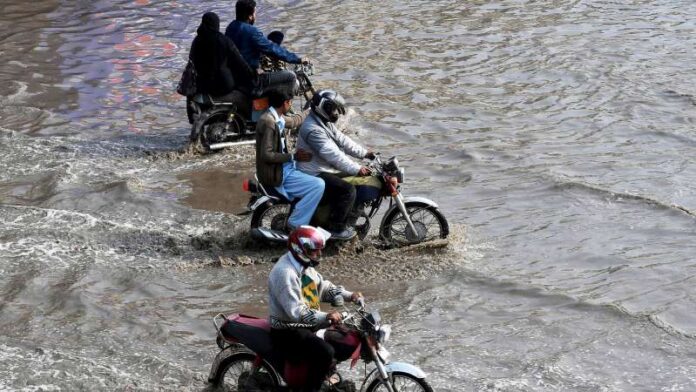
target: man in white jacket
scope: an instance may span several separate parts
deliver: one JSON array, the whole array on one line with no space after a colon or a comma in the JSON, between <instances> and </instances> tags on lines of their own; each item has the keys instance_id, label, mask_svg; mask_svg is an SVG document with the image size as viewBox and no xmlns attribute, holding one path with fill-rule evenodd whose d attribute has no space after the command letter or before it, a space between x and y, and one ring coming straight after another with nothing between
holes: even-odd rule
<instances>
[{"instance_id":1,"label":"man in white jacket","mask_svg":"<svg viewBox=\"0 0 696 392\"><path fill-rule=\"evenodd\" d=\"M311 104L312 109L300 128L296 148L312 152L312 159L306 162L298 162L297 168L302 172L322 178L325 183L324 200L328 201L331 206L331 221L334 225L328 228L335 239L349 239L356 235L354 230L346 225L346 220L355 200L356 192L354 186L345 181L340 177L351 176L365 176L370 175L370 169L351 159L351 157L361 159L365 158L374 159L375 154L357 143L336 128L335 123L341 114L345 114L345 102L339 94L332 90L321 90L316 93L312 99Z\"/></svg>"}]
</instances>

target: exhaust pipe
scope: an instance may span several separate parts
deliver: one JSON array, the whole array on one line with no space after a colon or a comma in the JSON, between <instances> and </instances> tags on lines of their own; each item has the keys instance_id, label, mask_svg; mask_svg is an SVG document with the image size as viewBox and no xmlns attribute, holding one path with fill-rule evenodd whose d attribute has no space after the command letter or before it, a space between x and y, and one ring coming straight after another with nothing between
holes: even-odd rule
<instances>
[{"instance_id":1,"label":"exhaust pipe","mask_svg":"<svg viewBox=\"0 0 696 392\"><path fill-rule=\"evenodd\" d=\"M211 144L209 147L210 150L217 150L235 146L244 145L248 145L255 144L256 140L248 140L250 141L232 142L228 142Z\"/></svg>"}]
</instances>

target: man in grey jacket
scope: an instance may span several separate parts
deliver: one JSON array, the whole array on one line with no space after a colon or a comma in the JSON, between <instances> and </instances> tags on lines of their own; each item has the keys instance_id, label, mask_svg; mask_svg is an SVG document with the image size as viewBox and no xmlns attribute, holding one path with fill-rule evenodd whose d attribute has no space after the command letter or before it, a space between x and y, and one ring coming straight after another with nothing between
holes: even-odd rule
<instances>
[{"instance_id":1,"label":"man in grey jacket","mask_svg":"<svg viewBox=\"0 0 696 392\"><path fill-rule=\"evenodd\" d=\"M346 225L347 218L354 203L356 195L355 187L341 178L347 176L366 176L371 174L369 168L354 161L351 157L361 159L365 158L375 159L374 153L368 150L337 129L335 124L341 114L345 114L345 103L341 95L332 90L321 90L316 93L311 101L311 111L301 126L297 142L297 148L308 151L312 154L312 158L305 162L298 162L297 168L302 172L322 178L325 183L325 191L322 201L326 200L331 206L332 237L339 239L349 239L355 235L355 231Z\"/></svg>"},{"instance_id":2,"label":"man in grey jacket","mask_svg":"<svg viewBox=\"0 0 696 392\"><path fill-rule=\"evenodd\" d=\"M310 226L300 226L291 233L288 240L288 252L277 261L269 276L269 308L271 328L271 337L274 350L284 353L286 359L292 362L302 362L308 364L309 373L306 387L311 391L317 391L333 366L334 348L315 334L316 330L341 322L341 315L338 311L324 312L319 307L320 302L333 302L337 296L357 303L363 299L361 293L353 293L324 279L314 268L318 266L321 253L330 235L327 231Z\"/></svg>"}]
</instances>

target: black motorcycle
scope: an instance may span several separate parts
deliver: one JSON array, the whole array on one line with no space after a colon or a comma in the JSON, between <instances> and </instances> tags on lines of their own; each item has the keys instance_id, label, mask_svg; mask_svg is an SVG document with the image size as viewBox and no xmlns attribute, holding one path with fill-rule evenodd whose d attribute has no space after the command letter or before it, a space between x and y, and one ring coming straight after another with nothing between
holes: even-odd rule
<instances>
[{"instance_id":1,"label":"black motorcycle","mask_svg":"<svg viewBox=\"0 0 696 392\"><path fill-rule=\"evenodd\" d=\"M400 246L447 238L449 232L448 222L434 201L421 197L404 198L401 192L401 185L404 181L404 170L400 166L395 156L384 162L378 154L370 166L372 174L368 181L370 185L379 188L379 197L365 202L355 207L353 219L349 222L356 231L360 239L364 239L369 232L372 221L385 200L389 199L389 206L380 223L379 236L386 244ZM288 237L287 220L294 208L296 203L289 201L270 187L265 187L255 179L246 179L243 185L244 190L252 194L247 208L251 216L251 237L259 240L282 243L286 242ZM326 227L330 211L328 205L320 205L311 221L313 225Z\"/></svg>"},{"instance_id":2,"label":"black motorcycle","mask_svg":"<svg viewBox=\"0 0 696 392\"><path fill-rule=\"evenodd\" d=\"M243 141L253 136L258 118L269 107L267 97L260 95L254 95L248 108L246 103L232 102L218 100L207 94L197 94L187 99L187 112L189 120L192 125L190 140L201 152L207 152L218 150L238 144L253 143L253 140ZM309 78L313 73L313 64L301 64L295 66L294 72L297 78L298 85L296 91L296 96L303 98L308 103L315 91Z\"/></svg>"}]
</instances>

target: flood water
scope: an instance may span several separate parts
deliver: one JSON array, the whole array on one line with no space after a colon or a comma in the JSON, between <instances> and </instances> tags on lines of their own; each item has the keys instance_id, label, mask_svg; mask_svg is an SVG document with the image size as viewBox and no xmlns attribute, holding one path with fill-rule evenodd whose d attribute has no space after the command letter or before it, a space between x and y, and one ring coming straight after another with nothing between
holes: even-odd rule
<instances>
[{"instance_id":1,"label":"flood water","mask_svg":"<svg viewBox=\"0 0 696 392\"><path fill-rule=\"evenodd\" d=\"M288 48L315 60L314 86L338 88L352 107L348 127L360 142L387 155L398 155L406 170L405 194L435 199L454 231L447 250L412 255L418 262L408 267L398 252L380 255L381 270L326 266L329 279L360 288L395 328L389 347L394 359L424 368L435 391L696 391L696 79L693 66L696 43L696 2L684 0L626 1L567 0L316 2L260 1L258 26L285 31ZM253 147L204 156L184 152L189 131L182 98L173 92L202 13L215 9L225 26L234 16L233 2L160 0L36 1L3 0L0 15L0 380L0 390L43 391L106 390L112 391L205 390L208 369L216 350L211 319L217 312L265 314L266 276L281 248L264 250L266 262L232 266L218 261L248 251L245 217L236 215L246 205L240 179L253 171ZM396 272L400 268L421 269L405 280Z\"/></svg>"}]
</instances>

